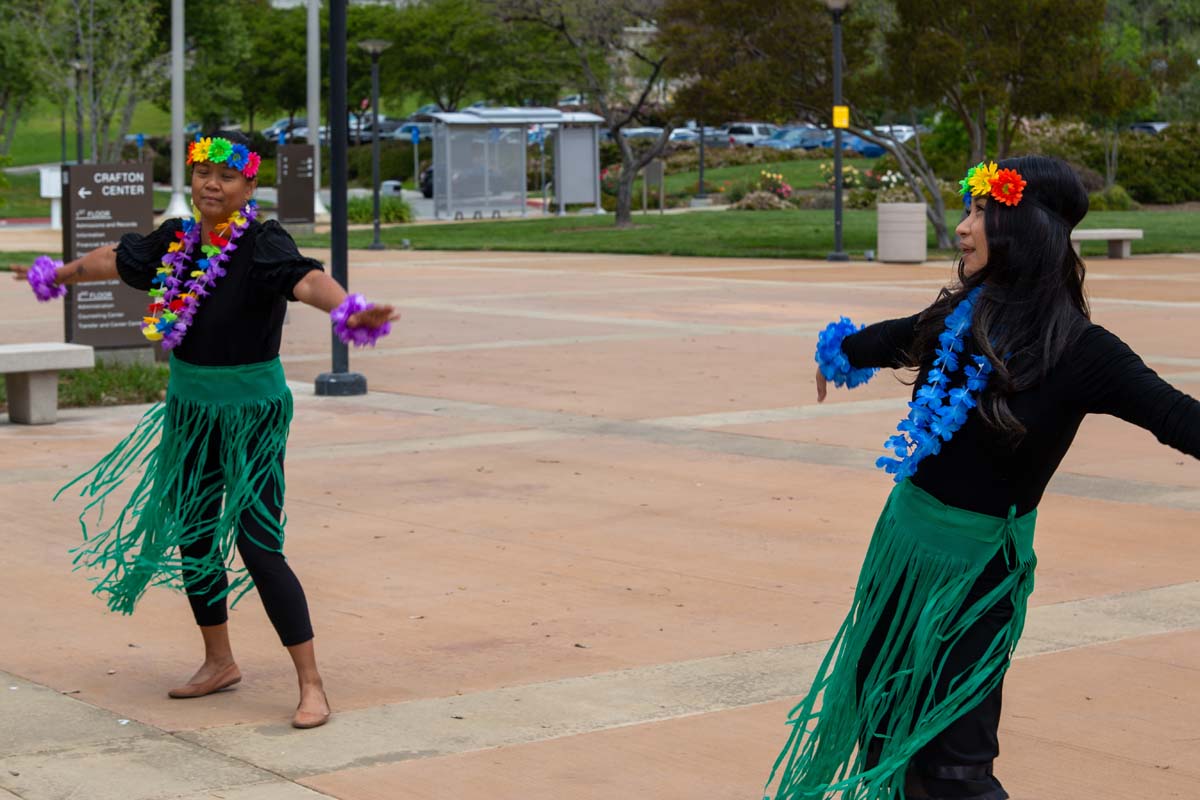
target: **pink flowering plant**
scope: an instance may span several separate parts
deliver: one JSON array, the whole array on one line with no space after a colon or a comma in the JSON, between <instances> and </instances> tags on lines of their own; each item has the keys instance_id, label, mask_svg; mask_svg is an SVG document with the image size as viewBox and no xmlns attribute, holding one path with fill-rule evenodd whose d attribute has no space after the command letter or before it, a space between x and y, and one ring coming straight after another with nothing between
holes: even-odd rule
<instances>
[{"instance_id":1,"label":"pink flowering plant","mask_svg":"<svg viewBox=\"0 0 1200 800\"><path fill-rule=\"evenodd\" d=\"M766 170L761 170L756 190L770 193L783 200L790 200L794 194L794 190L792 186L788 184L781 173L777 173Z\"/></svg>"}]
</instances>

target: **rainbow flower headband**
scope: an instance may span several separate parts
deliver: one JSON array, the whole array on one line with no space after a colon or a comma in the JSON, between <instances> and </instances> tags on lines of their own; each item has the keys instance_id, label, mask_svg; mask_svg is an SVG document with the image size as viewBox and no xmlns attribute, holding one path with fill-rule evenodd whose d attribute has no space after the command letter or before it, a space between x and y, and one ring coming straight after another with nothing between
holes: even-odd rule
<instances>
[{"instance_id":1,"label":"rainbow flower headband","mask_svg":"<svg viewBox=\"0 0 1200 800\"><path fill-rule=\"evenodd\" d=\"M187 164L206 162L225 165L239 171L248 179L252 179L257 175L262 157L240 144L235 144L224 138L218 137L206 137L197 139L188 145Z\"/></svg>"},{"instance_id":2,"label":"rainbow flower headband","mask_svg":"<svg viewBox=\"0 0 1200 800\"><path fill-rule=\"evenodd\" d=\"M986 196L1006 205L1015 206L1021 202L1026 182L1015 169L999 169L995 162L981 162L969 170L965 178L959 181L965 207L969 210L973 197Z\"/></svg>"}]
</instances>

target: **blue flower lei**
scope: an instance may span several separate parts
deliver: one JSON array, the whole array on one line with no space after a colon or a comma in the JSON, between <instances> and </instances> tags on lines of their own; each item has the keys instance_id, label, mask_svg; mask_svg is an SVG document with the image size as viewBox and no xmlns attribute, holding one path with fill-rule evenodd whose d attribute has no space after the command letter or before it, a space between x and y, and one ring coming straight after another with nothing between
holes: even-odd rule
<instances>
[{"instance_id":1,"label":"blue flower lei","mask_svg":"<svg viewBox=\"0 0 1200 800\"><path fill-rule=\"evenodd\" d=\"M842 342L848 336L862 330L865 326L856 327L850 319L844 316L837 321L830 323L818 336L815 359L823 376L837 387L845 386L851 388L867 383L878 370L872 368L854 368L842 349Z\"/></svg>"},{"instance_id":2,"label":"blue flower lei","mask_svg":"<svg viewBox=\"0 0 1200 800\"><path fill-rule=\"evenodd\" d=\"M972 290L952 311L945 320L945 329L940 335L936 356L925 382L909 405L910 413L897 426L899 433L886 440L885 447L894 452L895 457L882 456L875 465L894 475L894 480L899 483L915 474L919 462L925 457L939 453L943 442L948 442L956 431L965 423L969 410L977 405L976 397L985 389L993 369L986 356L978 355L969 358L974 363L965 365L966 385L950 390L951 376L958 368L966 337L970 329L975 304L983 289L981 285Z\"/></svg>"}]
</instances>

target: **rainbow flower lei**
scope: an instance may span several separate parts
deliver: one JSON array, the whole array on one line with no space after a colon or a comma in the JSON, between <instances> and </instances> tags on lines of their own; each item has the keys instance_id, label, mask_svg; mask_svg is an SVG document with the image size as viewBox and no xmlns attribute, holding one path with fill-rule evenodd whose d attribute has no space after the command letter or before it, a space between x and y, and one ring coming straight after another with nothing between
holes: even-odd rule
<instances>
[{"instance_id":1,"label":"rainbow flower lei","mask_svg":"<svg viewBox=\"0 0 1200 800\"><path fill-rule=\"evenodd\" d=\"M251 151L243 145L233 143L222 137L198 137L194 141L189 143L186 162L189 166L194 163L205 162L225 165L239 171L246 179L252 179L256 176L262 159L259 154Z\"/></svg>"},{"instance_id":2,"label":"rainbow flower lei","mask_svg":"<svg viewBox=\"0 0 1200 800\"><path fill-rule=\"evenodd\" d=\"M201 246L203 257L196 262L186 281L184 279L193 250L200 238L201 226L197 219L199 215L194 209L192 218L183 220L183 228L176 232L177 241L170 244L149 290L151 302L143 319L142 334L150 342L160 342L163 350L172 350L183 340L202 298L207 296L214 282L227 273L223 265L237 247L236 242L258 215L257 203L251 199L243 208L209 233L209 243Z\"/></svg>"},{"instance_id":3,"label":"rainbow flower lei","mask_svg":"<svg viewBox=\"0 0 1200 800\"><path fill-rule=\"evenodd\" d=\"M1012 169L999 169L997 164L993 162L981 162L968 170L966 177L959 181L965 208L969 210L973 197L985 196L1009 206L1017 206L1023 198L1023 191L1027 183L1017 171Z\"/></svg>"}]
</instances>

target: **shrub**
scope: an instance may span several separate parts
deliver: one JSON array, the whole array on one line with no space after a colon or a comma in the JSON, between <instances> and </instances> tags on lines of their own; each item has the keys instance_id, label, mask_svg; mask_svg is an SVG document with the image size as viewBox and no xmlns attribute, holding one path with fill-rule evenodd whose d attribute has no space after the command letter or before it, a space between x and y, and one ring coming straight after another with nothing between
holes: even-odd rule
<instances>
[{"instance_id":1,"label":"shrub","mask_svg":"<svg viewBox=\"0 0 1200 800\"><path fill-rule=\"evenodd\" d=\"M1124 188L1118 184L1100 192L1093 192L1089 194L1089 209L1093 211L1123 211L1136 210L1139 206Z\"/></svg>"},{"instance_id":2,"label":"shrub","mask_svg":"<svg viewBox=\"0 0 1200 800\"><path fill-rule=\"evenodd\" d=\"M789 203L772 192L766 191L752 191L730 207L735 210L779 210L788 209L792 207Z\"/></svg>"},{"instance_id":3,"label":"shrub","mask_svg":"<svg viewBox=\"0 0 1200 800\"><path fill-rule=\"evenodd\" d=\"M413 174L413 164L412 147L409 142L391 141L380 142L380 181L388 180L411 181ZM372 144L349 147L347 161L349 181L361 186L370 186L372 177ZM423 141L418 148L419 163L422 168L432 160L432 142Z\"/></svg>"},{"instance_id":4,"label":"shrub","mask_svg":"<svg viewBox=\"0 0 1200 800\"><path fill-rule=\"evenodd\" d=\"M786 200L790 199L793 194L793 187L785 181L784 176L780 173L773 173L766 170L761 170L756 189L759 191L765 191L775 195L781 199Z\"/></svg>"},{"instance_id":5,"label":"shrub","mask_svg":"<svg viewBox=\"0 0 1200 800\"><path fill-rule=\"evenodd\" d=\"M380 222L385 223L406 223L412 221L413 217L412 209L407 202L400 198L394 197L380 197ZM348 222L356 224L368 224L374 221L373 199L368 197L353 197L348 199L347 208Z\"/></svg>"},{"instance_id":6,"label":"shrub","mask_svg":"<svg viewBox=\"0 0 1200 800\"><path fill-rule=\"evenodd\" d=\"M842 168L843 176L843 188L860 188L864 186L865 178L863 174L857 167L844 163ZM819 167L825 187L833 188L835 183L833 162L822 162Z\"/></svg>"},{"instance_id":7,"label":"shrub","mask_svg":"<svg viewBox=\"0 0 1200 800\"><path fill-rule=\"evenodd\" d=\"M1200 143L1200 124L1175 123L1156 135L1129 133L1121 136L1118 170L1120 181L1133 199L1141 203L1174 204L1200 200L1200 172L1192 163Z\"/></svg>"},{"instance_id":8,"label":"shrub","mask_svg":"<svg viewBox=\"0 0 1200 800\"><path fill-rule=\"evenodd\" d=\"M875 208L877 201L877 191L869 188L857 188L851 190L847 195L845 199L845 207L852 209L866 209Z\"/></svg>"}]
</instances>

